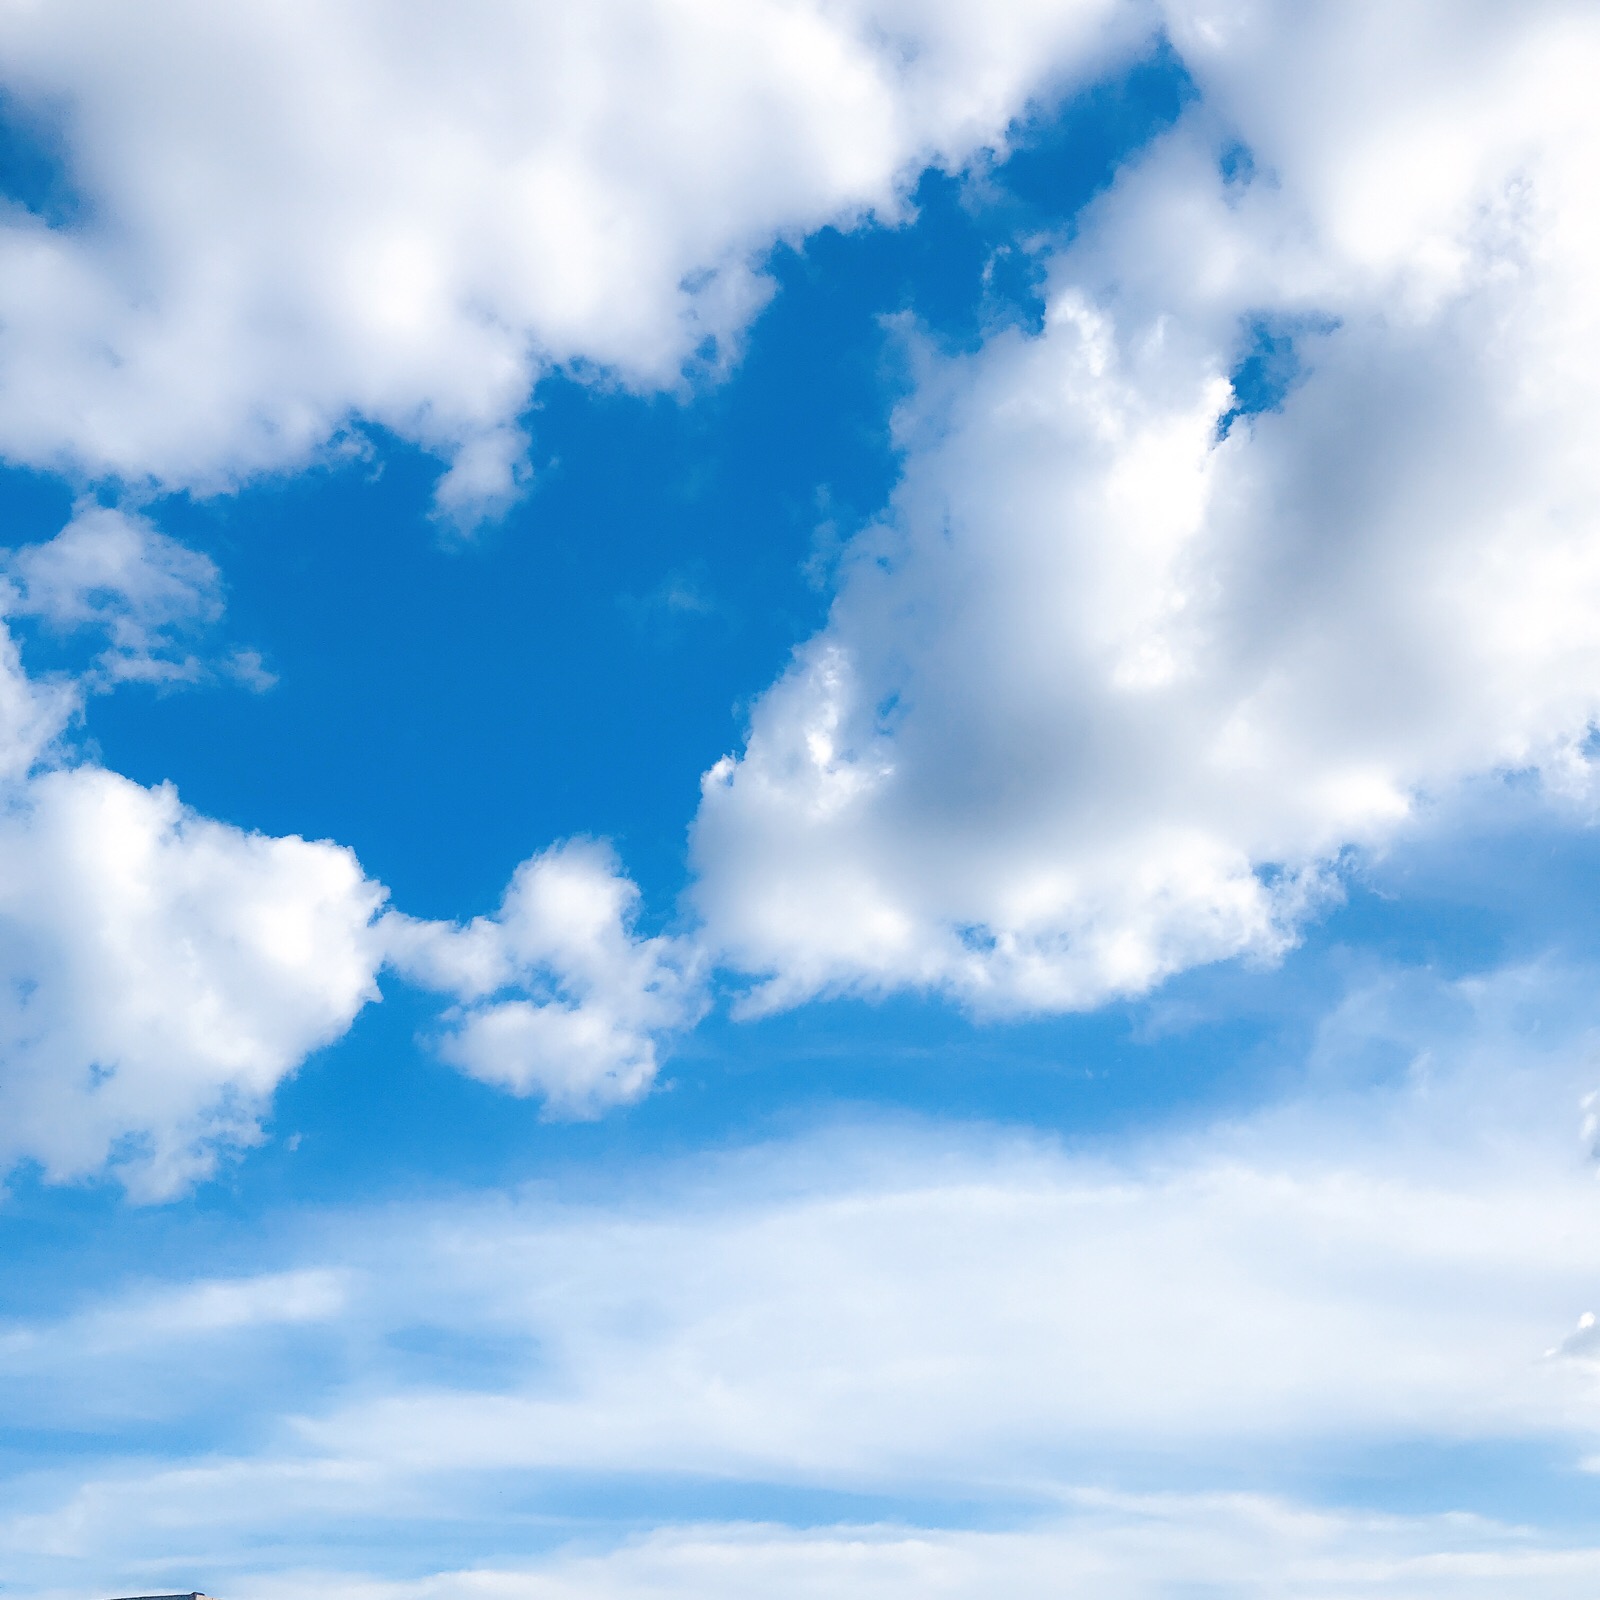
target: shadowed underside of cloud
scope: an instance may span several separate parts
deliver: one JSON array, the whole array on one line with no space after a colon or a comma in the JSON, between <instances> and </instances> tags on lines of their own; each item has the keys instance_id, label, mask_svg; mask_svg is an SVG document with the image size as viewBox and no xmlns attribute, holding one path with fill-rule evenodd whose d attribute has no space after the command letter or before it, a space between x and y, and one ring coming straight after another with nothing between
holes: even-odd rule
<instances>
[{"instance_id":1,"label":"shadowed underside of cloud","mask_svg":"<svg viewBox=\"0 0 1600 1600\"><path fill-rule=\"evenodd\" d=\"M1277 956L1330 889L1342 851L1382 844L1423 798L1476 773L1531 769L1560 791L1587 790L1586 739L1600 711L1600 474L1590 442L1600 421L1600 238L1588 200L1600 145L1589 86L1600 57L1600 32L1586 8L1254 6L1168 7L1175 39L1203 94L1176 129L1124 171L1053 262L1044 330L1002 332L974 357L924 356L921 386L897 418L906 469L887 515L848 551L829 623L753 710L746 749L710 771L694 835L706 932L728 964L763 976L758 1010L829 992L931 988L987 1013L1090 1007L1207 960ZM1257 395L1248 374L1265 327L1289 353L1286 380Z\"/></svg>"}]
</instances>

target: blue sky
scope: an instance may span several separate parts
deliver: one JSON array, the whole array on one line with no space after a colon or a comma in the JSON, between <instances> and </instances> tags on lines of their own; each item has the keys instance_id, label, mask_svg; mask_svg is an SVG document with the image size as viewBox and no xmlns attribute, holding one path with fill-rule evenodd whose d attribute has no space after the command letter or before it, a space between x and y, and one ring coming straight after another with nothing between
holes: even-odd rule
<instances>
[{"instance_id":1,"label":"blue sky","mask_svg":"<svg viewBox=\"0 0 1600 1600\"><path fill-rule=\"evenodd\" d=\"M0 661L0 1597L47 1600L198 1588L226 1600L792 1596L1589 1595L1600 1572L1595 847L1600 585L1593 74L1600 34L1586 8L1035 0L544 4L115 7L65 0L0 16L0 608L9 643Z\"/></svg>"}]
</instances>

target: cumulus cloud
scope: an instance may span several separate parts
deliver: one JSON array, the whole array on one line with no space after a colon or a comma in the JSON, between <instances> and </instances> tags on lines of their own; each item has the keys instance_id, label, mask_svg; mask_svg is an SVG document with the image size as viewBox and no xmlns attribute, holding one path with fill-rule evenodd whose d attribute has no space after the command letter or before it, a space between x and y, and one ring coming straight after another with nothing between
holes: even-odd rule
<instances>
[{"instance_id":1,"label":"cumulus cloud","mask_svg":"<svg viewBox=\"0 0 1600 1600\"><path fill-rule=\"evenodd\" d=\"M758 263L774 240L869 213L898 216L904 184L927 161L957 164L998 141L1025 103L1135 47L1151 27L1147 9L1106 0L1004 0L982 11L945 1L607 0L579 7L480 0L444 9L428 3L210 6L175 0L134 11L100 0L12 9L0 30L0 80L24 128L30 118L61 153L77 205L54 221L14 205L0 220L0 446L8 459L117 479L209 488L305 460L350 426L379 425L450 459L440 509L465 519L504 500L522 474L524 442L515 424L540 373L565 362L645 387L676 385L686 364L722 361L768 293Z\"/></svg>"},{"instance_id":2,"label":"cumulus cloud","mask_svg":"<svg viewBox=\"0 0 1600 1600\"><path fill-rule=\"evenodd\" d=\"M1600 476L1590 441L1600 420L1600 238L1588 198L1600 148L1589 83L1600 60L1600 31L1586 6L1351 8L1242 3L1169 6L1169 21L1203 99L1088 212L1052 265L1043 331L1005 330L971 358L923 353L923 380L896 420L906 468L890 509L847 553L828 624L754 708L745 749L709 772L695 835L699 904L720 952L764 981L753 1004L784 1005L820 992L928 987L990 1012L1087 1007L1207 960L1281 953L1348 848L1379 845L1431 795L1474 773L1533 768L1559 788L1589 783L1585 741L1600 712Z\"/></svg>"},{"instance_id":3,"label":"cumulus cloud","mask_svg":"<svg viewBox=\"0 0 1600 1600\"><path fill-rule=\"evenodd\" d=\"M371 926L385 896L347 849L294 837L270 838L196 815L168 784L149 789L77 756L66 733L81 707L79 684L30 679L10 633L0 628L0 1174L29 1161L55 1182L112 1171L142 1199L168 1196L211 1170L221 1149L253 1142L272 1091L312 1050L342 1034L374 988L382 953ZM9 554L7 609L65 627L91 624L110 635L99 669L107 681L179 671L173 636L214 618L218 604L215 568L136 517L94 509L82 513L56 539Z\"/></svg>"},{"instance_id":4,"label":"cumulus cloud","mask_svg":"<svg viewBox=\"0 0 1600 1600\"><path fill-rule=\"evenodd\" d=\"M387 958L413 980L455 997L437 1040L440 1053L460 1070L518 1094L541 1093L555 1111L583 1116L642 1094L655 1078L658 1040L695 1022L705 1007L699 957L690 940L634 933L639 894L605 845L571 841L522 864L497 914L462 926L379 915L387 896L345 847L293 837L265 837L195 814L168 784L148 789L78 756L68 735L86 691L135 680L190 684L212 674L195 647L223 610L217 567L133 512L85 505L55 538L3 554L4 611L60 632L97 631L107 644L81 678L30 679L11 635L0 629L0 1174L31 1161L49 1181L81 1180L110 1170L140 1199L168 1198L212 1171L221 1152L255 1142L275 1089L312 1051L341 1037L363 1005L379 996L375 977Z\"/></svg>"},{"instance_id":5,"label":"cumulus cloud","mask_svg":"<svg viewBox=\"0 0 1600 1600\"><path fill-rule=\"evenodd\" d=\"M30 1158L53 1180L87 1177L108 1166L141 1198L163 1198L212 1169L219 1148L254 1142L261 1113L276 1086L309 1052L341 1035L362 1005L374 997L378 949L369 925L383 898L348 850L330 844L253 834L188 812L170 786L147 789L100 767L82 766L38 775L12 797L0 822L0 1168Z\"/></svg>"},{"instance_id":6,"label":"cumulus cloud","mask_svg":"<svg viewBox=\"0 0 1600 1600\"><path fill-rule=\"evenodd\" d=\"M1026 102L1139 47L1150 16L1107 0L1008 0L981 19L961 5L613 0L578 8L482 0L446 11L428 4L204 7L177 0L135 15L100 0L74 0L61 10L13 9L0 24L0 78L10 139L59 164L45 199L21 187L0 210L0 456L72 478L208 491L307 460L372 425L445 457L438 508L461 522L504 504L526 477L527 439L518 422L539 375L558 365L649 389L726 361L768 292L759 261L778 237L902 210L905 186L929 160L955 165L998 141ZM107 644L78 685L29 683L5 640L0 712L10 722L0 852L5 857L0 1164L32 1158L53 1178L81 1177L110 1163L142 1194L169 1194L254 1129L274 1085L370 999L380 951L367 930L382 893L337 846L253 836L188 813L170 789L144 789L51 749L88 689L130 680L191 682L210 672L193 642L222 612L217 568L132 511L85 503L59 536L6 557L6 614L60 633L100 632ZM701 1006L686 944L631 934L635 890L595 849L570 845L524 866L498 916L459 930L410 925L394 946L409 971L457 996L440 1050L471 1074L575 1112L634 1097L653 1079L658 1037L693 1020ZM462 978L462 952L494 946L481 973Z\"/></svg>"},{"instance_id":7,"label":"cumulus cloud","mask_svg":"<svg viewBox=\"0 0 1600 1600\"><path fill-rule=\"evenodd\" d=\"M389 960L406 978L458 998L437 1045L443 1057L470 1075L520 1095L541 1093L553 1111L582 1116L638 1097L649 1087L657 1071L657 1038L696 1022L705 1008L697 951L690 941L667 935L642 937L633 929L640 894L607 846L590 841L567 841L525 862L516 870L497 914L462 925L412 920L393 912L383 920Z\"/></svg>"},{"instance_id":8,"label":"cumulus cloud","mask_svg":"<svg viewBox=\"0 0 1600 1600\"><path fill-rule=\"evenodd\" d=\"M1581 7L1414 8L1375 19L1336 6L1170 3L1162 14L1203 97L1081 220L1052 263L1043 331L1005 330L971 357L921 351L921 382L895 421L906 468L890 509L846 551L829 622L755 707L745 748L709 773L693 839L703 940L637 933L637 891L599 846L565 845L521 867L498 914L461 926L390 919L368 948L376 890L335 846L250 839L90 766L25 777L62 731L77 691L0 673L16 796L4 826L73 881L101 824L129 829L153 876L135 903L233 928L187 871L250 899L279 880L333 955L300 962L229 932L304 999L254 1010L248 983L175 958L177 1016L201 993L241 1008L236 1058L210 1023L114 1052L111 1001L134 970L79 964L65 912L16 899L16 972L16 1149L69 1176L136 1147L156 1189L250 1126L273 1082L350 1019L380 958L453 998L438 1046L463 1071L584 1114L644 1092L662 1039L697 1018L709 959L756 978L754 1006L921 986L995 1013L1088 1006L1220 957L1274 958L1336 885L1343 851L1381 844L1430 797L1469 774L1520 767L1581 791L1600 702L1600 561L1594 556L1598 245L1585 200L1598 142L1586 85L1600 42ZM0 32L0 77L24 115L52 116L83 205L65 222L10 209L0 235L0 453L96 476L211 487L308 458L347 427L376 422L449 458L439 503L462 518L514 491L525 466L519 417L538 374L559 362L660 386L734 336L763 293L752 262L775 235L898 205L908 173L997 142L1028 96L1136 47L1153 16L1136 6L725 6L618 0L577 13L479 0L470 20L417 8L167 8L155 19L78 1L15 14ZM221 606L216 569L131 512L87 506L56 539L7 558L11 614L107 634L98 680L193 677L191 637ZM140 1123L133 1084L159 1053L191 1088ZM77 1072L98 1112L46 1140L48 1093Z\"/></svg>"}]
</instances>

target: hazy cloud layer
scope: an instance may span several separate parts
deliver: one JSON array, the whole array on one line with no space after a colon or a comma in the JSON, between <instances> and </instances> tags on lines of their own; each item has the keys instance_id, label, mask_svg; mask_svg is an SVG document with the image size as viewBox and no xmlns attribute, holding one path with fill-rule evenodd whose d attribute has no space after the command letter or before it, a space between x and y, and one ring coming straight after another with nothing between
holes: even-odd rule
<instances>
[{"instance_id":1,"label":"hazy cloud layer","mask_svg":"<svg viewBox=\"0 0 1600 1600\"><path fill-rule=\"evenodd\" d=\"M479 1497L487 1474L506 1507L536 1505L551 1483L677 1485L678 1506L733 1483L946 1501L1023 1530L994 1544L973 1533L828 1533L796 1555L819 1580L858 1550L860 1594L899 1594L947 1550L954 1595L975 1594L986 1563L1037 1586L1057 1559L1110 1595L1162 1593L1159 1584L1235 1571L1243 1593L1472 1594L1493 1580L1577 1595L1595 1558L1561 1555L1559 1525L1513 1533L1468 1519L1363 1520L1234 1495L1119 1500L1092 1486L1163 1463L1193 1486L1271 1481L1289 1449L1303 1463L1439 1445L1576 1471L1600 1428L1595 1356L1580 1339L1600 1281L1594 1176L1580 1137L1580 1099L1594 1079L1568 1008L1582 974L1515 970L1455 985L1402 973L1355 991L1328 1017L1318 1050L1320 1087L1258 1116L1075 1157L1031 1139L880 1127L753 1148L710 1167L640 1172L634 1193L577 1204L545 1193L331 1214L272 1249L260 1277L138 1284L53 1322L17 1323L0 1335L0 1381L14 1425L114 1437L129 1413L198 1432L157 1471L106 1446L100 1460L11 1486L0 1546L7 1573L61 1572L66 1548L87 1588L130 1570L166 1578L173 1550L228 1566L231 1592L265 1592L334 1538L393 1573L467 1526L478 1547L512 1548L522 1509L500 1523ZM672 1533L599 1562L558 1560L526 1580L530 1593L695 1593L694 1534ZM751 1584L797 1535L716 1532L704 1557ZM1419 1063L1384 1086L1340 1086L1377 1034ZM357 1595L359 1582L330 1579L319 1593ZM268 1537L273 1555L240 1556Z\"/></svg>"},{"instance_id":2,"label":"hazy cloud layer","mask_svg":"<svg viewBox=\"0 0 1600 1600\"><path fill-rule=\"evenodd\" d=\"M463 1570L408 1583L375 1581L361 1574L296 1573L291 1581L305 1600L744 1600L755 1593L773 1600L807 1600L824 1593L839 1600L903 1600L910 1596L957 1600L1059 1600L1065 1595L1107 1600L1167 1600L1178 1594L1218 1594L1245 1600L1496 1600L1510 1592L1530 1600L1585 1600L1600 1579L1600 1550L1530 1541L1526 1531L1469 1518L1379 1517L1324 1512L1280 1499L1244 1496L1122 1496L1074 1495L1072 1513L1025 1532L979 1532L870 1526L804 1532L749 1524L661 1530L600 1556L576 1550L529 1568ZM279 1592L270 1582L239 1588L240 1600L268 1600Z\"/></svg>"}]
</instances>

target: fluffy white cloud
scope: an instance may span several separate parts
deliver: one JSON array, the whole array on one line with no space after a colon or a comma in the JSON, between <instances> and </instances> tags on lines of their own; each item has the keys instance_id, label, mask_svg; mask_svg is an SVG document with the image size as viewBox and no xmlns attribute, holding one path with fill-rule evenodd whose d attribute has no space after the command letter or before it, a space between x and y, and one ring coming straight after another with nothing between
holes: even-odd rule
<instances>
[{"instance_id":1,"label":"fluffy white cloud","mask_svg":"<svg viewBox=\"0 0 1600 1600\"><path fill-rule=\"evenodd\" d=\"M374 988L382 951L373 924L385 892L365 877L351 852L332 844L254 834L192 813L169 785L148 789L73 755L64 735L80 704L76 685L29 679L10 634L0 628L0 1176L28 1160L57 1182L113 1170L133 1193L149 1199L169 1195L210 1170L221 1147L252 1142L272 1090L314 1049L342 1034ZM139 660L158 665L172 627L215 605L215 570L136 519L90 511L52 542L11 554L9 606L64 624L94 623L111 633L111 678Z\"/></svg>"},{"instance_id":2,"label":"fluffy white cloud","mask_svg":"<svg viewBox=\"0 0 1600 1600\"><path fill-rule=\"evenodd\" d=\"M1600 301L1600 236L1590 199L1600 143L1591 85L1600 64L1600 27L1586 5L1351 7L1220 1L1168 9L1204 99L1088 213L1051 270L1047 324L1038 336L1005 331L970 359L925 354L922 384L897 421L907 466L890 512L848 551L829 623L755 708L745 751L710 772L696 829L700 908L723 955L767 981L755 1004L787 1004L817 992L926 986L992 1011L1085 1007L1203 961L1280 953L1345 847L1381 843L1421 800L1472 773L1531 767L1564 788L1588 782L1584 742L1600 711Z\"/></svg>"},{"instance_id":3,"label":"fluffy white cloud","mask_svg":"<svg viewBox=\"0 0 1600 1600\"><path fill-rule=\"evenodd\" d=\"M1600 706L1600 560L1595 557L1599 246L1584 203L1598 138L1585 84L1600 47L1582 7L1410 7L1373 19L1341 7L1171 3L1164 15L1205 99L1093 209L1053 266L1045 331L1001 334L973 358L925 357L922 385L897 422L908 465L890 514L850 550L830 624L756 708L746 751L710 774L695 837L708 946L782 1005L822 991L933 987L992 1011L1090 1005L1204 960L1281 952L1345 847L1381 842L1419 799L1469 773L1525 765L1568 785L1587 781L1583 742ZM97 474L212 485L306 457L354 418L379 422L452 457L440 499L464 512L503 493L522 469L515 416L551 362L593 363L641 385L669 383L706 338L735 331L761 295L750 265L764 240L871 208L890 213L908 172L995 141L1029 93L1133 46L1150 24L1139 6L1011 4L980 19L960 6L687 5L618 0L578 13L481 2L472 17L362 6L123 9L14 9L0 26L0 76L21 105L55 117L86 210L68 226L10 211L0 232L0 452ZM688 944L632 933L634 892L613 863L573 846L524 865L499 915L462 929L388 923L404 970L458 997L441 1049L472 1074L580 1111L639 1094L656 1071L655 1039L692 1021L701 1003ZM219 608L216 570L133 514L91 507L55 540L10 557L11 611L109 633L102 678L193 676L184 636ZM121 796L150 839L184 840L201 824L85 768L57 775L14 808L13 831ZM355 967L333 959L338 982L266 1056L254 1091L351 1013ZM31 688L9 673L21 772L69 712L70 690ZM1272 344L1288 386L1277 408L1244 418L1228 379L1256 338Z\"/></svg>"},{"instance_id":4,"label":"fluffy white cloud","mask_svg":"<svg viewBox=\"0 0 1600 1600\"><path fill-rule=\"evenodd\" d=\"M127 511L84 506L54 539L3 554L3 610L60 631L98 630L108 643L81 681L29 679L10 634L0 631L0 1175L29 1160L54 1182L112 1172L140 1198L169 1197L212 1170L221 1150L254 1142L274 1089L315 1049L340 1037L364 1003L377 998L376 973L387 958L414 980L455 996L438 1042L442 1056L466 1072L519 1094L542 1093L553 1109L584 1116L643 1093L656 1075L658 1039L692 1024L705 1008L698 955L688 940L634 934L638 892L605 846L581 841L559 846L519 867L498 913L464 927L379 915L387 892L365 877L353 853L332 843L256 835L188 811L170 785L149 789L76 757L65 735L85 689L132 679L191 682L208 671L192 648L222 613L220 578L213 564Z\"/></svg>"},{"instance_id":5,"label":"fluffy white cloud","mask_svg":"<svg viewBox=\"0 0 1600 1600\"><path fill-rule=\"evenodd\" d=\"M526 444L516 423L539 373L560 362L607 369L633 385L675 385L686 361L718 361L767 294L758 261L776 237L899 207L902 184L927 161L959 162L997 140L1027 101L1135 46L1150 28L1147 9L1107 0L1003 0L979 10L946 0L600 0L582 6L497 0L208 5L176 0L133 10L104 0L8 7L0 18L0 86L61 145L80 213L60 226L12 207L0 221L0 452L11 459L123 479L216 488L252 472L301 462L352 423L376 423L451 459L440 506L466 517L512 493Z\"/></svg>"},{"instance_id":6,"label":"fluffy white cloud","mask_svg":"<svg viewBox=\"0 0 1600 1600\"><path fill-rule=\"evenodd\" d=\"M9 111L59 147L79 209L53 221L10 205L0 217L0 455L81 475L215 488L255 471L301 462L353 422L387 426L451 458L440 504L464 516L510 492L523 456L516 420L539 373L557 362L598 366L641 386L675 384L686 361L712 362L764 298L758 259L776 236L899 206L902 184L928 159L958 160L1001 135L1029 93L1135 42L1145 23L1110 0L1014 0L982 21L963 7L611 0L598 6L244 5L220 11L179 1L138 15L102 2L0 15L0 75ZM141 1194L169 1194L254 1130L275 1084L370 998L381 950L367 928L382 892L335 846L252 837L187 813L170 790L144 790L90 764L33 770L75 707L73 687L29 685L10 656L0 687L15 715L0 841L0 1167L31 1158L58 1180L113 1167ZM573 845L524 866L498 916L459 930L404 925L406 970L457 995L440 1050L464 1071L576 1113L637 1096L655 1075L657 1037L692 1021L701 1006L687 946L631 935L635 890L597 850ZM108 639L84 686L201 676L194 639L222 610L218 571L135 513L87 504L57 537L6 558L8 614Z\"/></svg>"},{"instance_id":7,"label":"fluffy white cloud","mask_svg":"<svg viewBox=\"0 0 1600 1600\"><path fill-rule=\"evenodd\" d=\"M30 1158L54 1181L91 1175L108 1166L140 1197L164 1197L212 1169L219 1146L252 1142L270 1094L310 1051L340 1035L375 990L379 950L370 925L383 897L349 851L330 844L253 834L189 813L169 786L149 790L96 766L45 772L11 795L0 823L0 1169Z\"/></svg>"},{"instance_id":8,"label":"fluffy white cloud","mask_svg":"<svg viewBox=\"0 0 1600 1600\"><path fill-rule=\"evenodd\" d=\"M706 1008L694 944L665 934L641 938L633 928L640 894L607 846L590 841L567 841L518 866L497 913L462 926L387 915L383 925L390 962L412 981L453 994L461 1003L447 1015L439 1053L470 1075L522 1095L540 1092L555 1111L581 1116L639 1097L655 1079L657 1036L692 1025Z\"/></svg>"}]
</instances>

